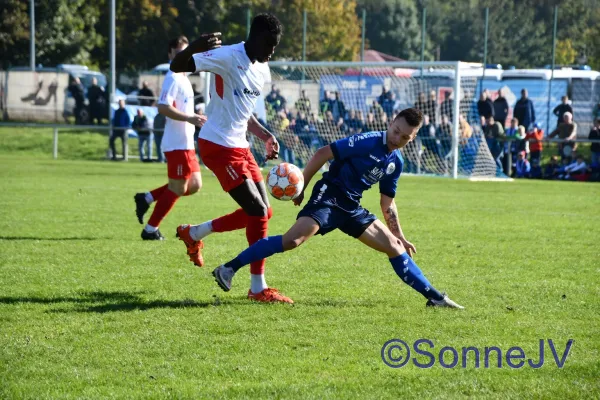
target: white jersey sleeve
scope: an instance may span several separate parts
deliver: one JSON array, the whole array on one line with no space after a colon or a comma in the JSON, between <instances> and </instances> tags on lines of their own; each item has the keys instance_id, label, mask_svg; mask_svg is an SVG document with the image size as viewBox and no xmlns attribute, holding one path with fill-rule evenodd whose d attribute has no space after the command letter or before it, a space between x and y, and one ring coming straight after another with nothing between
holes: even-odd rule
<instances>
[{"instance_id":1,"label":"white jersey sleeve","mask_svg":"<svg viewBox=\"0 0 600 400\"><path fill-rule=\"evenodd\" d=\"M158 104L162 104L169 105L173 106L179 90L177 83L172 74L167 74L163 82L159 99Z\"/></svg>"},{"instance_id":2,"label":"white jersey sleeve","mask_svg":"<svg viewBox=\"0 0 600 400\"><path fill-rule=\"evenodd\" d=\"M217 48L217 49L206 51L208 52L194 54L193 57L196 68L196 72L203 71L211 72L217 74L226 74L231 66L231 51L228 46Z\"/></svg>"}]
</instances>

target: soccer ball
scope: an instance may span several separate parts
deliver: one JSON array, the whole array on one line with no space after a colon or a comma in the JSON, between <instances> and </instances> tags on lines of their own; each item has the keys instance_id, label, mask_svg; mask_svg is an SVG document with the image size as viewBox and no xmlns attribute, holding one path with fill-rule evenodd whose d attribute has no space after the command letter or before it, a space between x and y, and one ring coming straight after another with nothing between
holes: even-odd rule
<instances>
[{"instance_id":1,"label":"soccer ball","mask_svg":"<svg viewBox=\"0 0 600 400\"><path fill-rule=\"evenodd\" d=\"M292 200L299 196L303 189L304 183L303 175L299 168L292 164L284 162L272 168L267 177L267 183L270 194L274 197L279 200L287 201Z\"/></svg>"}]
</instances>

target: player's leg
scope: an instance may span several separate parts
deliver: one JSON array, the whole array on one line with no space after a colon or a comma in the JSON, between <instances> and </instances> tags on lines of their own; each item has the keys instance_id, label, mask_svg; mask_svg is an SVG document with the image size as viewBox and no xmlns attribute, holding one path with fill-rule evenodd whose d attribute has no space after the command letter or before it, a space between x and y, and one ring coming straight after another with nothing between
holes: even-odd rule
<instances>
[{"instance_id":1,"label":"player's leg","mask_svg":"<svg viewBox=\"0 0 600 400\"><path fill-rule=\"evenodd\" d=\"M181 196L192 194L199 190L202 183L198 164L193 150L177 150L175 151L167 152L167 163L169 182L166 189L159 188L160 195L156 200L157 203L149 220L142 234L142 238L148 237L149 238L161 236L158 228L161 222ZM156 239L145 239L148 240L158 240Z\"/></svg>"},{"instance_id":2,"label":"player's leg","mask_svg":"<svg viewBox=\"0 0 600 400\"><path fill-rule=\"evenodd\" d=\"M244 266L260 260L265 259L275 254L295 249L317 233L320 227L318 223L312 218L303 216L299 218L291 228L283 235L266 237L256 242L238 255L236 258L222 265L213 271L216 281L223 290L228 291L231 289L231 282L235 273Z\"/></svg>"},{"instance_id":3,"label":"player's leg","mask_svg":"<svg viewBox=\"0 0 600 400\"><path fill-rule=\"evenodd\" d=\"M385 225L380 220L375 220L358 238L361 242L374 249L387 255L394 270L401 280L428 299L427 305L438 306L445 306L455 308L464 308L451 300L444 294L434 288L423 274L418 266L407 253L401 241L393 235Z\"/></svg>"}]
</instances>

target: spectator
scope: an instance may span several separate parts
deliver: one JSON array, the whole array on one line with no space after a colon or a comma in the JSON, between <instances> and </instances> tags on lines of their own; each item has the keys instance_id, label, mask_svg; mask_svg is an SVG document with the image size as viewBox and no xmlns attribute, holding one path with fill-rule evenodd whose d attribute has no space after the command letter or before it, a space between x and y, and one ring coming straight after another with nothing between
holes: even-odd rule
<instances>
[{"instance_id":1,"label":"spectator","mask_svg":"<svg viewBox=\"0 0 600 400\"><path fill-rule=\"evenodd\" d=\"M551 179L556 179L560 166L558 161L558 157L555 155L551 157L550 162L544 169L543 178L546 179L553 180Z\"/></svg>"},{"instance_id":2,"label":"spectator","mask_svg":"<svg viewBox=\"0 0 600 400\"><path fill-rule=\"evenodd\" d=\"M466 118L463 114L461 114L459 119L460 139L461 143L463 146L467 144L468 140L472 137L473 133L473 131Z\"/></svg>"},{"instance_id":3,"label":"spectator","mask_svg":"<svg viewBox=\"0 0 600 400\"><path fill-rule=\"evenodd\" d=\"M494 105L488 95L487 89L481 93L479 101L477 103L477 108L480 118L482 117L486 119L486 120L494 116Z\"/></svg>"},{"instance_id":4,"label":"spectator","mask_svg":"<svg viewBox=\"0 0 600 400\"><path fill-rule=\"evenodd\" d=\"M531 163L531 170L529 176L530 179L541 179L543 178L541 166L540 168L540 159L534 159Z\"/></svg>"},{"instance_id":5,"label":"spectator","mask_svg":"<svg viewBox=\"0 0 600 400\"><path fill-rule=\"evenodd\" d=\"M88 88L87 96L89 103L91 122L93 125L96 121L99 126L102 122L102 118L105 117L106 105L104 89L98 85L97 78L93 77L91 81L92 85Z\"/></svg>"},{"instance_id":6,"label":"spectator","mask_svg":"<svg viewBox=\"0 0 600 400\"><path fill-rule=\"evenodd\" d=\"M117 159L116 156L115 140L118 138L121 138L122 146L122 152L125 156L125 139L126 131L131 125L131 121L128 113L125 107L125 103L123 99L120 99L118 103L119 107L114 113L113 120L113 131L111 136L109 140L109 145L112 153L111 158L113 161Z\"/></svg>"},{"instance_id":7,"label":"spectator","mask_svg":"<svg viewBox=\"0 0 600 400\"><path fill-rule=\"evenodd\" d=\"M346 108L344 102L341 100L339 92L335 92L335 100L332 101L331 105L331 109L334 119L334 120L339 121L340 117L343 120L346 116Z\"/></svg>"},{"instance_id":8,"label":"spectator","mask_svg":"<svg viewBox=\"0 0 600 400\"><path fill-rule=\"evenodd\" d=\"M561 169L559 172L558 179L565 180L582 180L580 176L586 174L587 170L587 165L583 159L583 158L580 154L574 162Z\"/></svg>"},{"instance_id":9,"label":"spectator","mask_svg":"<svg viewBox=\"0 0 600 400\"><path fill-rule=\"evenodd\" d=\"M195 111L199 111L201 107L201 104L205 103L205 100L203 95L198 91L197 92L197 87L196 83L192 83L192 87L194 99L194 107Z\"/></svg>"},{"instance_id":10,"label":"spectator","mask_svg":"<svg viewBox=\"0 0 600 400\"><path fill-rule=\"evenodd\" d=\"M155 117L153 122L153 126L154 130L153 131L156 150L158 162L164 162L164 155L161 149L161 145L164 132L164 129L166 125L166 118L163 114L157 113ZM197 148L197 153L199 156L199 151Z\"/></svg>"},{"instance_id":11,"label":"spectator","mask_svg":"<svg viewBox=\"0 0 600 400\"><path fill-rule=\"evenodd\" d=\"M382 107L384 102L387 97L387 95L389 92L389 90L384 86L383 85L381 94L378 98L377 101Z\"/></svg>"},{"instance_id":12,"label":"spectator","mask_svg":"<svg viewBox=\"0 0 600 400\"><path fill-rule=\"evenodd\" d=\"M307 115L309 115L311 111L311 105L310 101L306 95L306 90L303 89L301 92L301 95L295 103L295 107L298 112L303 112Z\"/></svg>"},{"instance_id":13,"label":"spectator","mask_svg":"<svg viewBox=\"0 0 600 400\"><path fill-rule=\"evenodd\" d=\"M393 92L389 91L386 94L386 96L381 105L385 114L387 115L388 120L391 120L394 108L395 103L394 96Z\"/></svg>"},{"instance_id":14,"label":"spectator","mask_svg":"<svg viewBox=\"0 0 600 400\"><path fill-rule=\"evenodd\" d=\"M326 113L331 110L331 105L330 92L326 90L325 89L324 94L324 95L319 104L319 110L322 116L325 117Z\"/></svg>"},{"instance_id":15,"label":"spectator","mask_svg":"<svg viewBox=\"0 0 600 400\"><path fill-rule=\"evenodd\" d=\"M138 144L140 161L150 161L150 133L148 119L144 114L142 109L138 107L137 113L131 125L132 129L137 132L138 140Z\"/></svg>"},{"instance_id":16,"label":"spectator","mask_svg":"<svg viewBox=\"0 0 600 400\"><path fill-rule=\"evenodd\" d=\"M447 115L442 115L442 121L437 130L437 135L440 142L441 149L442 151L442 155L445 156L451 151L452 135L452 130L453 132L452 126Z\"/></svg>"},{"instance_id":17,"label":"spectator","mask_svg":"<svg viewBox=\"0 0 600 400\"><path fill-rule=\"evenodd\" d=\"M142 106L152 106L156 100L154 99L155 95L149 87L147 81L144 81L141 88L138 93L138 97L139 103Z\"/></svg>"},{"instance_id":18,"label":"spectator","mask_svg":"<svg viewBox=\"0 0 600 400\"><path fill-rule=\"evenodd\" d=\"M452 98L452 93L448 91L444 94L445 98L440 107L440 112L442 116L443 119L443 115L449 116L448 117L450 121L454 121L453 115L454 111L454 102Z\"/></svg>"},{"instance_id":19,"label":"spectator","mask_svg":"<svg viewBox=\"0 0 600 400\"><path fill-rule=\"evenodd\" d=\"M559 144L559 153L562 158L566 158L570 160L572 152L576 150L576 143L572 141L576 139L577 133L577 124L573 122L573 115L569 112L565 112L563 116L563 123L557 126L557 127L553 132L548 135L548 138L553 138L557 136L564 141Z\"/></svg>"},{"instance_id":20,"label":"spectator","mask_svg":"<svg viewBox=\"0 0 600 400\"><path fill-rule=\"evenodd\" d=\"M526 153L525 151L521 151L518 155L518 159L515 165L516 174L516 178L528 178L531 171L531 166L529 162L526 157Z\"/></svg>"},{"instance_id":21,"label":"spectator","mask_svg":"<svg viewBox=\"0 0 600 400\"><path fill-rule=\"evenodd\" d=\"M429 99L427 102L427 113L430 117L433 124L437 123L438 122L437 101L436 96L436 92L435 90L431 90Z\"/></svg>"},{"instance_id":22,"label":"spectator","mask_svg":"<svg viewBox=\"0 0 600 400\"><path fill-rule=\"evenodd\" d=\"M598 166L600 163L600 143L591 143L592 162L592 166ZM588 139L593 140L600 140L600 116L594 120L594 127L590 131Z\"/></svg>"},{"instance_id":23,"label":"spectator","mask_svg":"<svg viewBox=\"0 0 600 400\"><path fill-rule=\"evenodd\" d=\"M383 108L380 103L374 100L369 110L370 113L374 114L375 119L380 118L383 113L384 115L384 111Z\"/></svg>"},{"instance_id":24,"label":"spectator","mask_svg":"<svg viewBox=\"0 0 600 400\"><path fill-rule=\"evenodd\" d=\"M424 114L423 119L423 123L421 127L417 133L417 138L422 142L423 146L435 154L440 154L437 144L436 131L435 125L431 121L429 115Z\"/></svg>"},{"instance_id":25,"label":"spectator","mask_svg":"<svg viewBox=\"0 0 600 400\"><path fill-rule=\"evenodd\" d=\"M377 131L379 128L378 124L376 123L375 116L373 112L369 112L367 115L367 119L365 125L365 131L368 132Z\"/></svg>"},{"instance_id":26,"label":"spectator","mask_svg":"<svg viewBox=\"0 0 600 400\"><path fill-rule=\"evenodd\" d=\"M543 143L544 133L539 123L534 123L533 129L528 133L526 134L525 139L529 142L530 156L530 160L533 164L536 160L538 165L541 157L541 153L543 149Z\"/></svg>"},{"instance_id":27,"label":"spectator","mask_svg":"<svg viewBox=\"0 0 600 400\"><path fill-rule=\"evenodd\" d=\"M280 96L280 92L276 87L276 85L272 85L272 89L271 91L265 100L272 108L276 113L277 113L284 109L285 107L285 101L281 95Z\"/></svg>"},{"instance_id":28,"label":"spectator","mask_svg":"<svg viewBox=\"0 0 600 400\"><path fill-rule=\"evenodd\" d=\"M85 104L84 90L83 86L80 81L79 77L74 77L71 83L68 88L68 90L73 97L75 101L75 107L74 111L75 121L76 124L80 124L84 123L83 113Z\"/></svg>"},{"instance_id":29,"label":"spectator","mask_svg":"<svg viewBox=\"0 0 600 400\"><path fill-rule=\"evenodd\" d=\"M508 116L509 112L509 107L508 103L506 99L503 95L502 89L499 89L497 98L493 101L494 111L494 116L497 121L501 123L503 127L506 125L506 120Z\"/></svg>"},{"instance_id":30,"label":"spectator","mask_svg":"<svg viewBox=\"0 0 600 400\"><path fill-rule=\"evenodd\" d=\"M428 114L430 113L426 112L428 107L425 95L425 93L421 92L420 91L418 99L415 103L413 107L419 110L424 114L430 115Z\"/></svg>"},{"instance_id":31,"label":"spectator","mask_svg":"<svg viewBox=\"0 0 600 400\"><path fill-rule=\"evenodd\" d=\"M303 111L298 113L298 116L295 122L294 132L298 135L300 136L306 132L307 130L308 132L308 127L309 123L305 113Z\"/></svg>"},{"instance_id":32,"label":"spectator","mask_svg":"<svg viewBox=\"0 0 600 400\"><path fill-rule=\"evenodd\" d=\"M498 168L502 170L503 168L502 161L504 153L504 147L501 143L502 140L507 139L504 133L504 129L500 123L495 121L493 116L490 116L487 120L486 126L484 128L484 135L486 139L487 144L492 156L495 160Z\"/></svg>"},{"instance_id":33,"label":"spectator","mask_svg":"<svg viewBox=\"0 0 600 400\"><path fill-rule=\"evenodd\" d=\"M507 139L514 139L512 140L508 140L504 142L504 148L505 156L509 154L513 156L513 165L515 161L516 162L518 150L517 142L513 140L519 136L519 121L515 118L511 118L510 125L505 132ZM504 158L504 170L505 174L510 175L510 171L508 171L508 156Z\"/></svg>"},{"instance_id":34,"label":"spectator","mask_svg":"<svg viewBox=\"0 0 600 400\"><path fill-rule=\"evenodd\" d=\"M567 112L573 114L573 109L569 102L568 96L564 95L566 96L562 96L562 103L554 108L553 113L557 118L557 123L556 125L557 127L563 122L564 118L564 114Z\"/></svg>"},{"instance_id":35,"label":"spectator","mask_svg":"<svg viewBox=\"0 0 600 400\"><path fill-rule=\"evenodd\" d=\"M348 128L348 134L350 135L362 132L363 128L362 122L358 119L357 115L355 110L351 109L348 114L348 118L345 122L345 123Z\"/></svg>"},{"instance_id":36,"label":"spectator","mask_svg":"<svg viewBox=\"0 0 600 400\"><path fill-rule=\"evenodd\" d=\"M536 122L536 118L534 106L533 102L528 98L528 93L527 89L521 89L521 97L516 103L514 107L513 116L518 119L523 126L528 130L532 123Z\"/></svg>"}]
</instances>

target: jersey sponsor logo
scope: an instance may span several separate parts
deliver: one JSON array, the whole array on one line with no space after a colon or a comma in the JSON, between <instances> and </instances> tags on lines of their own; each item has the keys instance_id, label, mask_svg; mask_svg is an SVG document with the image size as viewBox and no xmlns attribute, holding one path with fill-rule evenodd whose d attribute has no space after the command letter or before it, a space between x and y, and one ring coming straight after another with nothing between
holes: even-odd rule
<instances>
[{"instance_id":1,"label":"jersey sponsor logo","mask_svg":"<svg viewBox=\"0 0 600 400\"><path fill-rule=\"evenodd\" d=\"M386 174L388 175L392 174L395 170L395 165L393 162L389 164L388 165L386 169Z\"/></svg>"},{"instance_id":2,"label":"jersey sponsor logo","mask_svg":"<svg viewBox=\"0 0 600 400\"><path fill-rule=\"evenodd\" d=\"M244 88L243 91L244 94L249 95L256 96L260 96L261 93L258 91L254 90L250 90L246 88Z\"/></svg>"},{"instance_id":3,"label":"jersey sponsor logo","mask_svg":"<svg viewBox=\"0 0 600 400\"><path fill-rule=\"evenodd\" d=\"M353 147L355 143L356 142L367 139L372 138L378 137L382 137L382 132L369 132L367 133L350 136L348 144L349 147Z\"/></svg>"},{"instance_id":4,"label":"jersey sponsor logo","mask_svg":"<svg viewBox=\"0 0 600 400\"><path fill-rule=\"evenodd\" d=\"M375 161L378 162L381 160L375 156L371 154L369 154L369 157Z\"/></svg>"},{"instance_id":5,"label":"jersey sponsor logo","mask_svg":"<svg viewBox=\"0 0 600 400\"><path fill-rule=\"evenodd\" d=\"M376 167L366 172L363 176L366 180L372 184L376 183L377 182L382 179L384 175L384 171L380 168Z\"/></svg>"}]
</instances>

